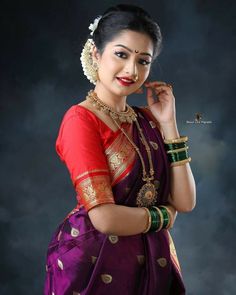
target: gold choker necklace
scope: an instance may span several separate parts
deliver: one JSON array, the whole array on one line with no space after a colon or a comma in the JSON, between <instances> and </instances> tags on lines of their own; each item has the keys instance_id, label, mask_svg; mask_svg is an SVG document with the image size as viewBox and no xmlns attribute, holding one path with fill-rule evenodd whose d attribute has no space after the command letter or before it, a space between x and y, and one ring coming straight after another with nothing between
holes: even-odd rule
<instances>
[{"instance_id":1,"label":"gold choker necklace","mask_svg":"<svg viewBox=\"0 0 236 295\"><path fill-rule=\"evenodd\" d=\"M90 90L86 98L96 109L100 110L108 115L113 119L118 120L123 123L124 122L131 123L136 120L137 115L136 114L132 108L130 106L126 104L126 110L123 112L117 112L112 108L106 104L100 99L98 97L95 91L94 90Z\"/></svg>"},{"instance_id":2,"label":"gold choker necklace","mask_svg":"<svg viewBox=\"0 0 236 295\"><path fill-rule=\"evenodd\" d=\"M157 186L152 183L154 180L154 170L152 160L151 151L140 126L137 119L137 115L131 107L127 105L127 111L119 113L114 111L113 109L101 101L93 90L90 90L86 98L91 104L111 117L113 121L125 136L133 147L137 153L141 161L142 166L143 174L142 178L145 183L141 188L138 193L136 201L137 206L142 207L148 207L152 206L156 203L157 199L157 189L160 183L156 179ZM137 146L117 121L118 119L122 122L127 122L132 123L133 120L137 127L142 140L141 140L146 150L149 162L149 175L147 174L144 160L139 148Z\"/></svg>"}]
</instances>

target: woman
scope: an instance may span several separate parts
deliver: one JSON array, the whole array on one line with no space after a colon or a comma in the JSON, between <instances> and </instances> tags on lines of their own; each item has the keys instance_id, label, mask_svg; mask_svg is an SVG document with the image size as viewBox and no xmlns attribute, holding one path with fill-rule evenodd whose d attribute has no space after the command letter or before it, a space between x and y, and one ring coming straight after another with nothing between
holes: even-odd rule
<instances>
[{"instance_id":1,"label":"woman","mask_svg":"<svg viewBox=\"0 0 236 295\"><path fill-rule=\"evenodd\" d=\"M95 88L89 92L85 100L69 109L63 118L56 143L57 152L68 168L77 196L78 204L59 226L52 239L48 249L46 268L47 272L44 295L84 295L121 294L125 295L186 294L173 242L168 230L173 226L177 212L189 212L195 207L195 185L189 163L191 159L187 153L187 138L179 135L176 123L174 98L171 85L161 82L147 82L151 65L160 52L161 34L158 26L143 9L129 5L119 5L109 9L90 26L91 34L84 47L81 57L84 73L90 81L95 84ZM126 103L126 99L129 94L137 92L143 85L147 88L147 108L129 107Z\"/></svg>"}]
</instances>

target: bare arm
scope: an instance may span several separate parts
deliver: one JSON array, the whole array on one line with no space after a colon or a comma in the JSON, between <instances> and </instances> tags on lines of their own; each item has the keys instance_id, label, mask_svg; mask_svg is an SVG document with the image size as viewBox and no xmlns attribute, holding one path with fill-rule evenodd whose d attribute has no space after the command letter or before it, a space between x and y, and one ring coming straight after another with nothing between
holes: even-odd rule
<instances>
[{"instance_id":1,"label":"bare arm","mask_svg":"<svg viewBox=\"0 0 236 295\"><path fill-rule=\"evenodd\" d=\"M178 212L187 212L191 211L195 207L196 201L196 188L195 183L189 163L179 166L174 166L169 169L171 169L170 173L171 177L171 186L170 188L171 196L169 200L170 204L174 206ZM161 125L162 129L165 139L172 139L180 137L177 127L176 123L170 123L172 124Z\"/></svg>"},{"instance_id":2,"label":"bare arm","mask_svg":"<svg viewBox=\"0 0 236 295\"><path fill-rule=\"evenodd\" d=\"M125 236L139 234L145 231L147 227L148 221L148 216L146 211L142 208L136 208L119 205L111 204L105 204L92 208L88 213L91 221L95 228L99 231L105 234L111 234L121 236ZM172 217L173 223L176 216L176 212L174 208L170 206L168 206L172 213Z\"/></svg>"}]
</instances>

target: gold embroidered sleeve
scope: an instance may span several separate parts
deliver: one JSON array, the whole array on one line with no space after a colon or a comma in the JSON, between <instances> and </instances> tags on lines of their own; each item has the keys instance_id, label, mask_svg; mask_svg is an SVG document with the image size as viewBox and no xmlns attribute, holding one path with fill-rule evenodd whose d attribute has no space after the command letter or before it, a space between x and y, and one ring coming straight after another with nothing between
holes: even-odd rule
<instances>
[{"instance_id":1,"label":"gold embroidered sleeve","mask_svg":"<svg viewBox=\"0 0 236 295\"><path fill-rule=\"evenodd\" d=\"M107 174L97 172L93 173L88 172L87 175L84 175L78 179L77 178L76 185L76 190L78 194L77 196L80 204L84 205L86 210L88 211L94 207L103 204L109 203L113 204L115 203L112 191L110 180L110 176L107 172Z\"/></svg>"}]
</instances>

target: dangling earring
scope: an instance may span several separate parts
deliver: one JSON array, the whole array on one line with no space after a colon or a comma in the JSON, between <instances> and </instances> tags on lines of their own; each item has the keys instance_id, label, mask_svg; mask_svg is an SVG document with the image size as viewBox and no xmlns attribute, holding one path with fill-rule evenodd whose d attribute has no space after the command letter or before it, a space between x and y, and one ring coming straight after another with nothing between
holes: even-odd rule
<instances>
[{"instance_id":1,"label":"dangling earring","mask_svg":"<svg viewBox=\"0 0 236 295\"><path fill-rule=\"evenodd\" d=\"M92 49L94 45L94 43L92 39L88 39L84 46L84 47L82 51L81 56L80 58L84 74L88 79L89 81L95 85L97 84L95 83L99 80L98 77L98 64L95 62L93 62L92 55Z\"/></svg>"},{"instance_id":2,"label":"dangling earring","mask_svg":"<svg viewBox=\"0 0 236 295\"><path fill-rule=\"evenodd\" d=\"M99 78L98 71L99 67L97 62L93 62L93 65L92 65L96 74L95 73L96 77L95 80L96 78L96 82L101 80Z\"/></svg>"}]
</instances>

